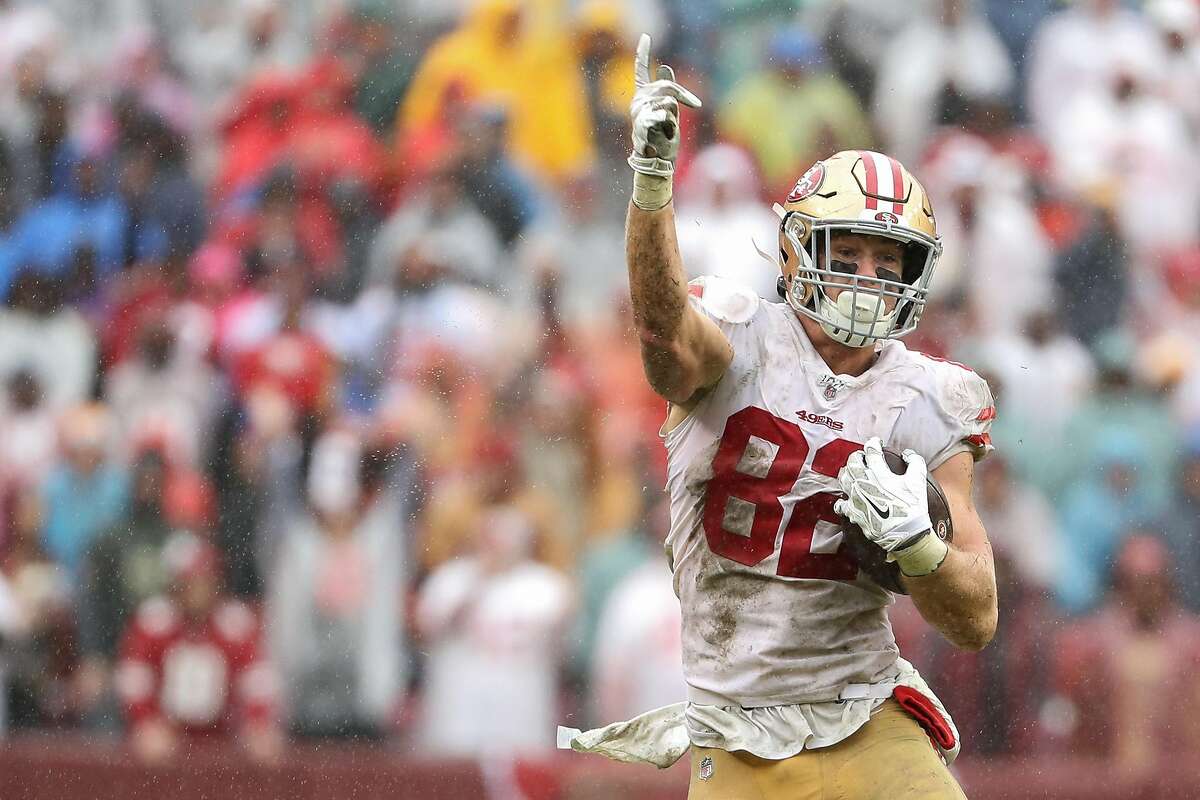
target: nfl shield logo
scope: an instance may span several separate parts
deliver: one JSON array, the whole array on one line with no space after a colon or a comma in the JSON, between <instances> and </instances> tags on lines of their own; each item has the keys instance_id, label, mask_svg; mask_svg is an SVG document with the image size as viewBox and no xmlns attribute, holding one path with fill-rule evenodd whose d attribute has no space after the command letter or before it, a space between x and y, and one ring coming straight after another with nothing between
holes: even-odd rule
<instances>
[{"instance_id":1,"label":"nfl shield logo","mask_svg":"<svg viewBox=\"0 0 1200 800\"><path fill-rule=\"evenodd\" d=\"M706 756L700 761L699 768L699 778L703 781L708 781L713 777L714 769L714 764L712 758Z\"/></svg>"},{"instance_id":2,"label":"nfl shield logo","mask_svg":"<svg viewBox=\"0 0 1200 800\"><path fill-rule=\"evenodd\" d=\"M825 386L823 394L826 400L831 400L835 399L836 395L836 389L834 384L830 383Z\"/></svg>"}]
</instances>

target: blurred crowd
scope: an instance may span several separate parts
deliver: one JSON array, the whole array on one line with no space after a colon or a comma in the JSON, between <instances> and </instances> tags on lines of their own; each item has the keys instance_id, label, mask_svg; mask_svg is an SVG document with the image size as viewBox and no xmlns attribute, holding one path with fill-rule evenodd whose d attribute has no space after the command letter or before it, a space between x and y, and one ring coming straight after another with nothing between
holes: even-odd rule
<instances>
[{"instance_id":1,"label":"blurred crowd","mask_svg":"<svg viewBox=\"0 0 1200 800\"><path fill-rule=\"evenodd\" d=\"M127 737L141 758L162 762L190 738L224 738L269 761L293 738L384 739L428 755L544 754L560 721L583 727L681 699L678 610L660 545L667 525L659 428L666 408L646 387L629 319L622 237L633 44L642 30L705 107L686 116L676 193L680 244L688 270L743 281L776 302L771 210L813 160L845 148L877 148L902 159L930 189L946 245L927 315L908 345L974 366L997 394L996 454L978 467L978 504L994 545L1000 584L1001 631L982 654L954 652L902 601L893 608L898 639L956 716L972 753L1106 753L1133 769L1200 743L1195 674L1200 648L1200 4L1194 1L728 0L210 0L0 0L0 731L64 727Z\"/></svg>"}]
</instances>

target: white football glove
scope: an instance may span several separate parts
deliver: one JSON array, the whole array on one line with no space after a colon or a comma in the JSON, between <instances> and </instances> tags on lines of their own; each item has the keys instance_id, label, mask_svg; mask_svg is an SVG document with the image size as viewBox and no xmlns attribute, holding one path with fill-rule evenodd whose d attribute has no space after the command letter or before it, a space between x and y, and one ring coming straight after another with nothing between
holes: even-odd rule
<instances>
[{"instance_id":1,"label":"white football glove","mask_svg":"<svg viewBox=\"0 0 1200 800\"><path fill-rule=\"evenodd\" d=\"M663 64L658 67L655 81L651 81L649 65L651 37L643 33L638 44L635 57L635 92L631 105L633 151L627 161L635 172L634 202L641 207L652 211L665 206L671 196L671 183L680 140L679 103L695 108L701 108L701 99L676 82L672 68ZM650 181L640 180L640 176L649 176L660 180Z\"/></svg>"},{"instance_id":2,"label":"white football glove","mask_svg":"<svg viewBox=\"0 0 1200 800\"><path fill-rule=\"evenodd\" d=\"M903 573L910 576L924 575L934 571L943 562L948 548L932 531L927 495L927 467L923 457L911 450L905 450L902 455L907 465L905 474L895 474L884 461L882 441L877 437L871 437L864 446L864 450L852 453L837 477L847 498L835 502L834 511L847 518L861 529L865 536L888 553L887 560L898 562Z\"/></svg>"}]
</instances>

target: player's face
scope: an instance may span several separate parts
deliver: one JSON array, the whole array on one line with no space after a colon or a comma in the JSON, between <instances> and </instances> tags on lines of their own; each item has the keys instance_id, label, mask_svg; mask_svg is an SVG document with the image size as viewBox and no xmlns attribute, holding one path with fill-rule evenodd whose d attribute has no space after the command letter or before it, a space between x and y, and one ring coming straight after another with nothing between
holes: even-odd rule
<instances>
[{"instance_id":1,"label":"player's face","mask_svg":"<svg viewBox=\"0 0 1200 800\"><path fill-rule=\"evenodd\" d=\"M871 278L900 282L902 277L903 245L894 240L878 236L841 232L835 232L830 235L830 268L834 273L853 274L860 276L859 286L869 290L882 288L881 284ZM843 290L829 287L825 290L831 300L835 300ZM888 312L894 307L897 301L895 297L887 297L884 302Z\"/></svg>"}]
</instances>

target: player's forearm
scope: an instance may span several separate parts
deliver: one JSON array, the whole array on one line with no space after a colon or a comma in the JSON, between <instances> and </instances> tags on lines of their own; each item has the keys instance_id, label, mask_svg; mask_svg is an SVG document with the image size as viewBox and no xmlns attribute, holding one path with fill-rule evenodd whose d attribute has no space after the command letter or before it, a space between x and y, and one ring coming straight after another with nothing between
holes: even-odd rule
<instances>
[{"instance_id":1,"label":"player's forearm","mask_svg":"<svg viewBox=\"0 0 1200 800\"><path fill-rule=\"evenodd\" d=\"M626 253L633 313L637 330L644 340L671 341L681 338L687 298L687 282L678 248L673 207L669 204L657 210L648 212L631 201L626 222Z\"/></svg>"},{"instance_id":2,"label":"player's forearm","mask_svg":"<svg viewBox=\"0 0 1200 800\"><path fill-rule=\"evenodd\" d=\"M640 339L643 362L648 381L658 394L673 403L687 403L727 367L733 351L715 325L688 307L687 283L679 253L671 202L674 165L680 142L679 106L700 108L701 100L677 82L670 66L661 65L652 81L650 71L650 36L642 34L635 54L635 91L631 106L633 151L627 160L634 173L632 200L626 226L626 251L635 324Z\"/></svg>"},{"instance_id":3,"label":"player's forearm","mask_svg":"<svg viewBox=\"0 0 1200 800\"><path fill-rule=\"evenodd\" d=\"M955 646L967 650L980 650L990 642L995 633L997 622L997 597L993 564L990 553L985 550L965 550L951 546L943 563L934 573L919 577L903 577L903 582L923 618L933 626Z\"/></svg>"},{"instance_id":4,"label":"player's forearm","mask_svg":"<svg viewBox=\"0 0 1200 800\"><path fill-rule=\"evenodd\" d=\"M648 211L631 202L626 227L626 251L633 315L641 346L644 365L650 384L663 396L672 400L695 389L685 385L688 373L683 345L687 300L687 282L678 250L673 210L670 204L658 210Z\"/></svg>"}]
</instances>

